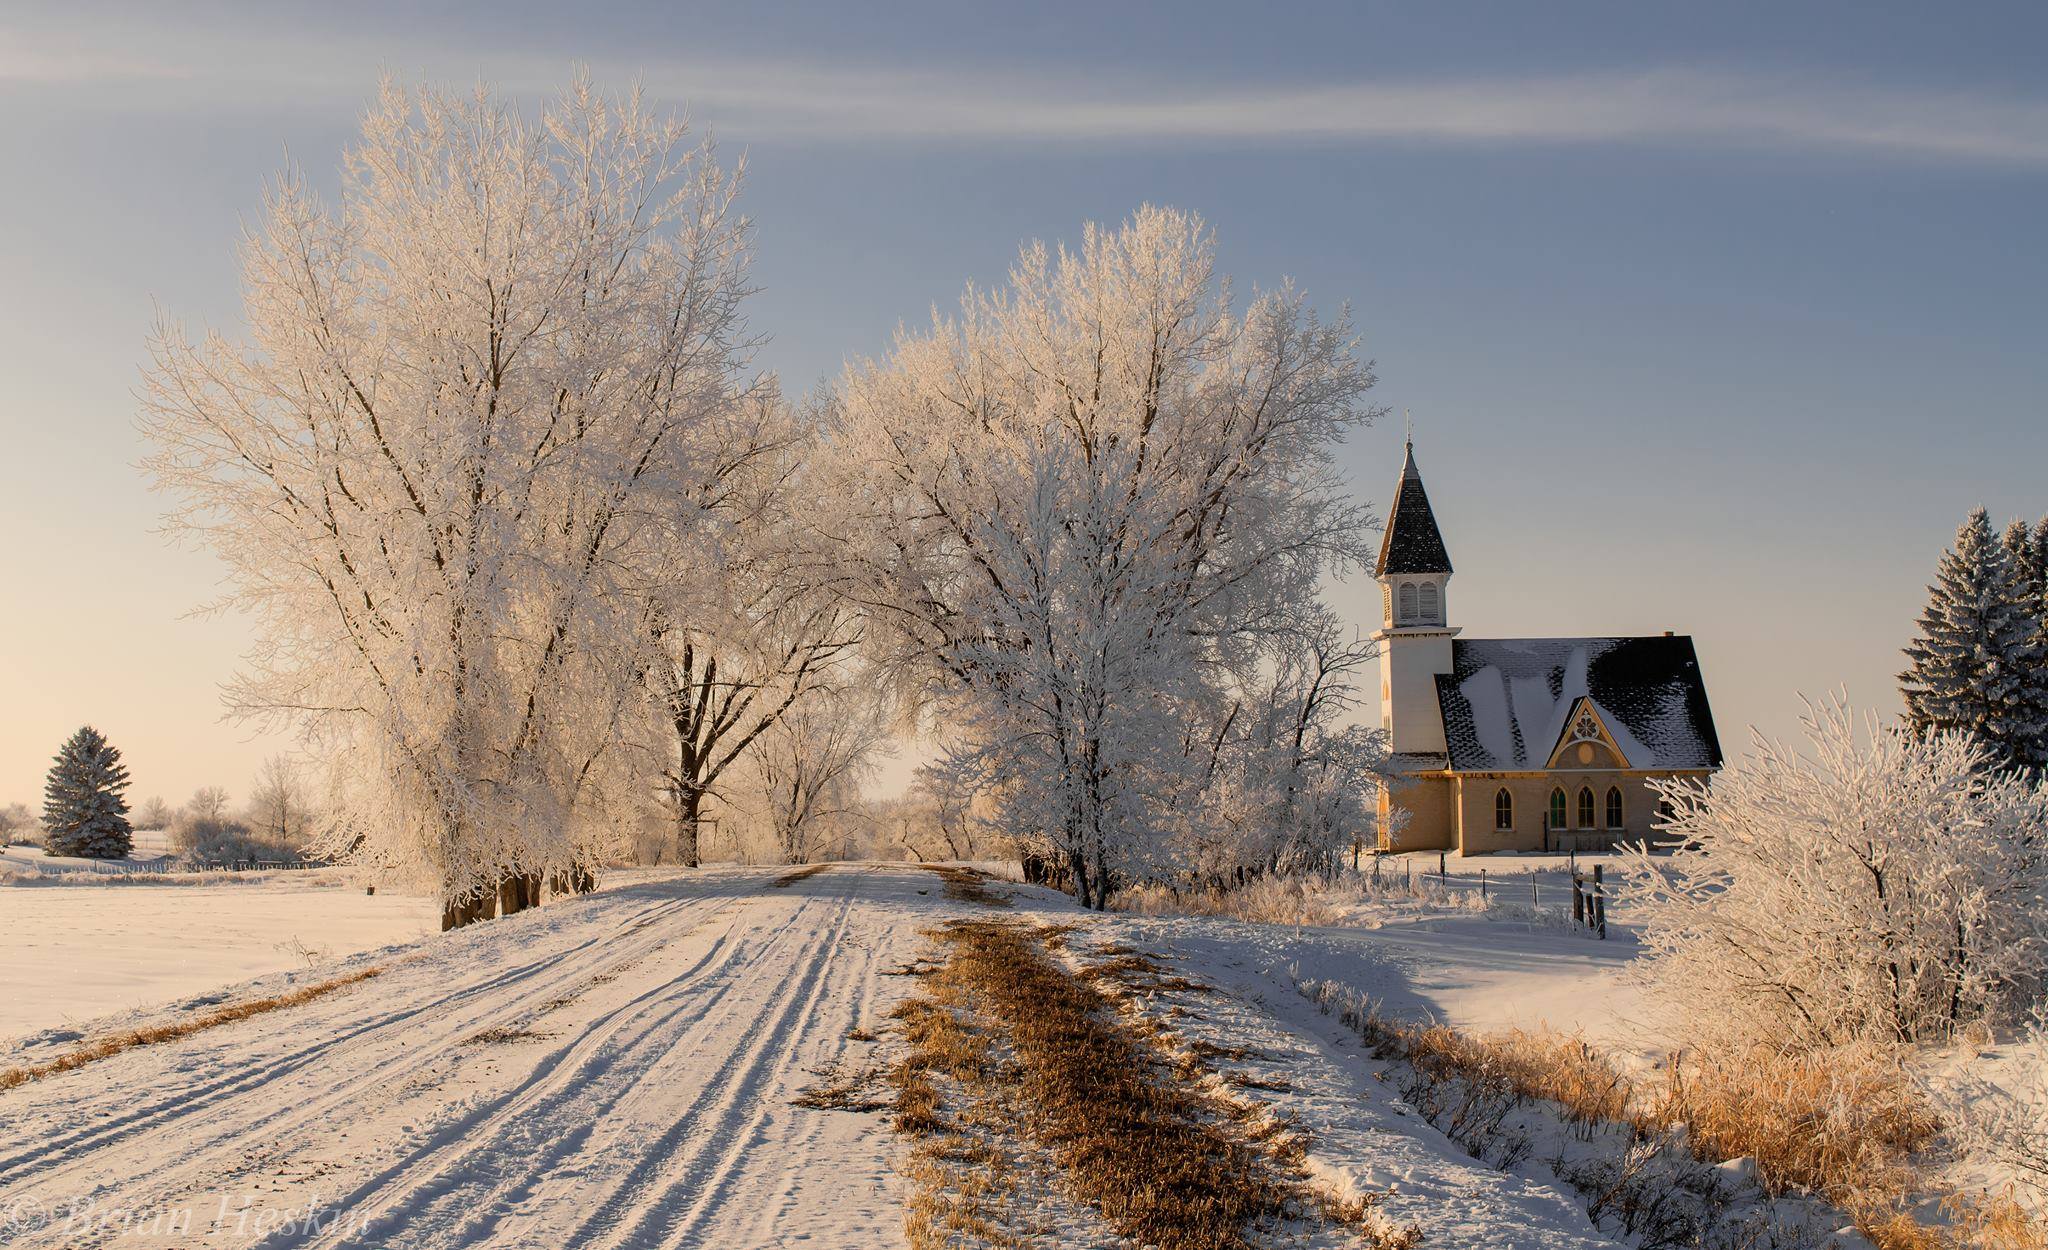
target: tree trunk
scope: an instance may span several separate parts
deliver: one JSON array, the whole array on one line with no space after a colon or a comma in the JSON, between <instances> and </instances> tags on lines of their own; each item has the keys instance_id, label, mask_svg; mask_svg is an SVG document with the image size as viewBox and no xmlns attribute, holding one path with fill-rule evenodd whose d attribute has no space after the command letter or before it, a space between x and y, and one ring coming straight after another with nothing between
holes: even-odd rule
<instances>
[{"instance_id":1,"label":"tree trunk","mask_svg":"<svg viewBox=\"0 0 2048 1250\"><path fill-rule=\"evenodd\" d=\"M444 931L469 925L479 921L494 918L498 913L500 891L488 890L470 898L444 902L443 922L442 926Z\"/></svg>"},{"instance_id":2,"label":"tree trunk","mask_svg":"<svg viewBox=\"0 0 2048 1250\"><path fill-rule=\"evenodd\" d=\"M681 866L691 868L700 867L700 812L702 791L686 787L678 787L676 795L676 853Z\"/></svg>"},{"instance_id":3,"label":"tree trunk","mask_svg":"<svg viewBox=\"0 0 2048 1250\"><path fill-rule=\"evenodd\" d=\"M509 916L538 905L540 901L541 880L538 876L530 874L509 875L502 879L496 892L499 914Z\"/></svg>"},{"instance_id":4,"label":"tree trunk","mask_svg":"<svg viewBox=\"0 0 2048 1250\"><path fill-rule=\"evenodd\" d=\"M1068 850L1069 870L1077 900L1085 908L1091 907L1090 892L1092 882L1087 861L1083 853L1077 850Z\"/></svg>"}]
</instances>

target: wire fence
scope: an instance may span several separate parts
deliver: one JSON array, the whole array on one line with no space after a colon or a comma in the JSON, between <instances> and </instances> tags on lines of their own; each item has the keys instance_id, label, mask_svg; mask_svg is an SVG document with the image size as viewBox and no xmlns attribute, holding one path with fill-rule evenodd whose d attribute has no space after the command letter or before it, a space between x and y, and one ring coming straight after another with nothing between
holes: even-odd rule
<instances>
[{"instance_id":1,"label":"wire fence","mask_svg":"<svg viewBox=\"0 0 2048 1250\"><path fill-rule=\"evenodd\" d=\"M103 861L81 863L76 861L54 864L38 863L33 859L10 859L8 863L32 871L47 874L87 873L112 876L189 874L215 872L289 871L306 870L329 866L315 861L264 859L241 859L216 862L187 862L179 859Z\"/></svg>"},{"instance_id":2,"label":"wire fence","mask_svg":"<svg viewBox=\"0 0 2048 1250\"><path fill-rule=\"evenodd\" d=\"M1574 854L1562 857L1567 879L1562 887L1553 874L1530 872L1490 877L1486 868L1460 873L1450 870L1447 853L1439 852L1435 871L1417 872L1413 855L1374 856L1369 876L1374 889L1396 888L1413 891L1418 881L1448 890L1454 888L1477 891L1482 904L1497 901L1509 904L1525 903L1533 913L1555 912L1561 916L1568 900L1570 923L1603 940L1607 938L1607 913L1610 888L1602 864L1593 864L1589 873L1580 867ZM1385 865L1391 860L1398 862L1398 871Z\"/></svg>"}]
</instances>

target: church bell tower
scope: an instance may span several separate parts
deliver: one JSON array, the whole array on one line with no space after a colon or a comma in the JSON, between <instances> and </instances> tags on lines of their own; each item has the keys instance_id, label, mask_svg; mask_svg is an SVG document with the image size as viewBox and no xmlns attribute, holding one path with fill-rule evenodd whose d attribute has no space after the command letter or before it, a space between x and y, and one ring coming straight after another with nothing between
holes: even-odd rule
<instances>
[{"instance_id":1,"label":"church bell tower","mask_svg":"<svg viewBox=\"0 0 2048 1250\"><path fill-rule=\"evenodd\" d=\"M1448 748L1434 678L1452 671L1452 640L1459 631L1448 625L1447 586L1452 567L1415 462L1411 440L1408 444L1394 506L1387 520L1374 574L1382 590L1382 626L1372 635L1380 644L1380 698L1382 727L1389 732L1391 750L1402 754L1443 755Z\"/></svg>"}]
</instances>

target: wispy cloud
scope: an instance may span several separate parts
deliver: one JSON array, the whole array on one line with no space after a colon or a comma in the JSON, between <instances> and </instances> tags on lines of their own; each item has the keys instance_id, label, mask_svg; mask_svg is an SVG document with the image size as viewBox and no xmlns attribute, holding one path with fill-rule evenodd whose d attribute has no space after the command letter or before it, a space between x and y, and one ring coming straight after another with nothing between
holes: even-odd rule
<instances>
[{"instance_id":1,"label":"wispy cloud","mask_svg":"<svg viewBox=\"0 0 2048 1250\"><path fill-rule=\"evenodd\" d=\"M2048 98L1919 89L1827 78L1681 68L1513 77L1370 80L1281 85L1229 82L1103 88L1083 79L1014 71L933 71L718 58L685 61L654 56L592 64L600 81L639 80L656 96L686 103L725 134L749 140L1122 144L1159 141L1233 146L1257 143L1369 143L1720 145L1823 150L2033 166L2048 165ZM282 41L244 39L235 47L153 38L145 51L81 49L0 30L0 82L141 94L161 105L183 102L219 107L269 107L294 101L321 107L366 98L379 67L446 81L488 80L517 93L549 90L569 72L565 60L455 52L406 41L320 38L316 56Z\"/></svg>"}]
</instances>

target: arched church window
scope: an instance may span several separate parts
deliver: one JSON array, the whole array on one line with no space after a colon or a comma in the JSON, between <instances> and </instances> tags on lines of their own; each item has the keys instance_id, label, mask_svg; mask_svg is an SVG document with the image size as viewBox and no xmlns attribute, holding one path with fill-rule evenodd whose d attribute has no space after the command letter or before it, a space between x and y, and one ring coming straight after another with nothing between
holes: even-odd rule
<instances>
[{"instance_id":1,"label":"arched church window","mask_svg":"<svg viewBox=\"0 0 2048 1250\"><path fill-rule=\"evenodd\" d=\"M1420 611L1422 620L1426 623L1440 623L1439 606L1439 589L1435 583L1423 583L1420 592Z\"/></svg>"},{"instance_id":2,"label":"arched church window","mask_svg":"<svg viewBox=\"0 0 2048 1250\"><path fill-rule=\"evenodd\" d=\"M1561 829L1567 827L1568 821L1567 800L1565 792L1560 788L1554 788L1550 796L1548 820L1550 828Z\"/></svg>"},{"instance_id":3,"label":"arched church window","mask_svg":"<svg viewBox=\"0 0 2048 1250\"><path fill-rule=\"evenodd\" d=\"M1417 588L1413 582L1401 584L1399 595L1399 619L1403 621L1413 621L1417 614Z\"/></svg>"},{"instance_id":4,"label":"arched church window","mask_svg":"<svg viewBox=\"0 0 2048 1250\"><path fill-rule=\"evenodd\" d=\"M1495 828L1499 830L1510 830L1513 826L1513 802L1511 793L1505 786L1497 791L1494 804Z\"/></svg>"},{"instance_id":5,"label":"arched church window","mask_svg":"<svg viewBox=\"0 0 2048 1250\"><path fill-rule=\"evenodd\" d=\"M1595 824L1595 800L1593 791L1588 787L1582 787L1578 795L1578 827L1583 828L1592 828Z\"/></svg>"},{"instance_id":6,"label":"arched church window","mask_svg":"<svg viewBox=\"0 0 2048 1250\"><path fill-rule=\"evenodd\" d=\"M1624 813L1622 791L1617 787L1611 787L1606 796L1606 826L1610 829L1621 829L1624 824Z\"/></svg>"}]
</instances>

